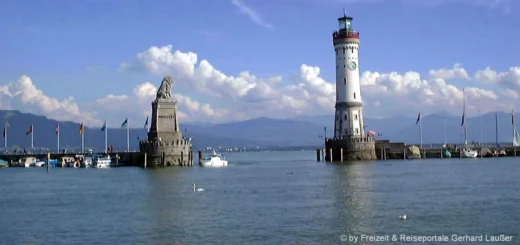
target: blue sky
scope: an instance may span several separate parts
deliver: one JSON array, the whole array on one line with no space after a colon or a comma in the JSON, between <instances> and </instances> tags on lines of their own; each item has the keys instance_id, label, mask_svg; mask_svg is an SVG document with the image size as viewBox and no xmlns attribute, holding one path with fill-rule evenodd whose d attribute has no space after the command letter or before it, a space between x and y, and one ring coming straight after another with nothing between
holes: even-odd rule
<instances>
[{"instance_id":1,"label":"blue sky","mask_svg":"<svg viewBox=\"0 0 520 245\"><path fill-rule=\"evenodd\" d=\"M22 75L26 75L45 96L56 99L59 103L71 95L79 109L95 119L88 121L93 124L110 117L124 117L124 113L136 118L149 109L149 101L144 101L137 112L133 112L134 105L126 104L129 109L120 115L115 114L95 101L111 94L118 96L135 96L134 88L147 81L158 87L163 75L171 74L180 85L173 90L186 97L179 99L181 110L186 113L186 120L211 120L215 115L189 105L190 101L198 101L224 113L219 120L231 119L236 120L263 115L277 117L286 115L313 114L330 114L333 106L329 109L318 102L300 107L291 101L301 100L306 103L311 99L295 95L284 99L288 102L279 108L262 111L260 107L276 105L283 95L264 96L265 93L231 96L210 96L201 89L194 88L199 78L178 75L176 64L164 63L166 72L154 72L147 69L121 69L121 64L125 62L146 67L143 60L137 58L138 53L146 52L150 47L172 45L172 53L176 51L197 53L198 61L206 60L216 69L229 76L239 77L240 72L247 71L260 78L283 76L283 86L270 84L272 90L286 91L292 85L301 84L301 64L320 68L319 77L333 85L335 68L331 34L337 27L337 18L341 16L345 7L349 15L354 17L354 29L361 33L360 70L383 74L417 72L428 81L428 72L433 69L449 69L459 62L471 79L451 78L448 83L460 88L473 87L493 92L496 96L488 110L513 102L502 99L505 88L517 92L515 73L503 77L513 81L498 81L478 82L472 75L488 67L500 73L517 66L520 47L516 43L520 35L516 23L520 23L520 4L514 1L414 0L361 1L318 0L280 1L271 0L159 1L116 0L38 1L16 1L1 1L0 16L0 85L11 85L11 95L2 99L2 107L46 114L59 119L73 117L61 103L54 110L44 110L37 102L31 103L15 97L15 85ZM400 109L390 109L388 104L364 91L380 89L369 86L363 89L365 104L374 117L379 117L406 113L407 108L434 111L435 106L414 107L414 91L408 101L385 95L388 101L401 103ZM328 95L316 86L314 97L308 84L311 98ZM263 104L246 104L259 99L268 100ZM458 104L453 111L459 111L458 100L446 104ZM377 83L385 84L384 77ZM394 94L404 93L402 89Z\"/></svg>"}]
</instances>

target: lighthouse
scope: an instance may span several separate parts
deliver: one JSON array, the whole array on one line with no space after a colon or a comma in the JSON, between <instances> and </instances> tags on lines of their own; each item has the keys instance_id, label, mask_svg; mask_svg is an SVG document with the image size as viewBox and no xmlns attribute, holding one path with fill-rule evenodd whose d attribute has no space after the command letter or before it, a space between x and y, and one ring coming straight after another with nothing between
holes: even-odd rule
<instances>
[{"instance_id":1,"label":"lighthouse","mask_svg":"<svg viewBox=\"0 0 520 245\"><path fill-rule=\"evenodd\" d=\"M335 113L334 134L333 138L325 139L325 161L372 160L377 159L375 147L375 136L370 134L366 134L364 128L362 100L360 83L359 66L359 33L353 30L353 18L347 16L344 9L344 15L338 19L339 25L338 30L333 32L333 44L335 53L336 77L336 94Z\"/></svg>"},{"instance_id":2,"label":"lighthouse","mask_svg":"<svg viewBox=\"0 0 520 245\"><path fill-rule=\"evenodd\" d=\"M359 33L353 30L353 18L345 15L342 17L338 18L339 26L338 30L333 33L333 43L335 52L336 66L336 93L335 116L335 123L334 138L340 138L350 136L364 136L363 113L360 86L359 63Z\"/></svg>"}]
</instances>

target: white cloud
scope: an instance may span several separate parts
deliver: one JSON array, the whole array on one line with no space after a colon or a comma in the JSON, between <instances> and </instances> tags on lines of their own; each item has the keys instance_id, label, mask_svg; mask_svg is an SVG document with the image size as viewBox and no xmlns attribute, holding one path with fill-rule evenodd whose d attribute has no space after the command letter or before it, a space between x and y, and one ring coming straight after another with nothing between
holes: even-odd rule
<instances>
[{"instance_id":1,"label":"white cloud","mask_svg":"<svg viewBox=\"0 0 520 245\"><path fill-rule=\"evenodd\" d=\"M130 94L110 94L79 105L72 97L52 98L36 87L28 76L22 76L19 80L0 87L0 108L5 109L13 109L45 115L56 119L83 122L90 126L99 125L106 119L110 125L118 125L128 116L132 125L145 119L151 112L151 103L156 95L157 87L164 75L172 75L174 82L173 92L179 106L179 116L182 121L204 121L221 122L252 118L263 116L284 118L303 115L333 114L335 99L335 82L324 80L319 67L303 64L291 75L262 78L245 71L233 76L217 69L207 60L200 60L196 53L190 52L174 51L172 45L161 47L152 47L136 56L134 61L122 63L121 70L128 71L148 72L157 76L154 82L144 82L135 86ZM481 113L497 110L509 110L501 105L518 104L520 85L520 67L513 67L503 72L498 72L488 68L475 72L473 77L460 65L456 64L451 68L432 69L424 76L417 72L410 71L403 73L396 72L382 73L375 71L364 71L361 75L362 93L366 117L378 118L396 115L406 115L420 111L424 114L444 110L461 113L463 93L459 84L450 80L465 79L466 98L471 109L480 97Z\"/></svg>"},{"instance_id":2,"label":"white cloud","mask_svg":"<svg viewBox=\"0 0 520 245\"><path fill-rule=\"evenodd\" d=\"M197 53L174 51L172 45L161 47L151 47L146 51L138 54L134 61L123 63L122 70L146 71L159 76L172 75L177 86L200 93L212 98L218 98L216 103L234 105L232 109L228 107L229 115L240 119L239 115L258 116L288 117L303 114L324 114L333 112L335 101L335 82L327 81L321 77L320 68L304 64L300 66L299 73L286 77L259 78L245 71L235 76L226 74L216 68L207 60L199 60ZM471 101L481 98L483 112L498 109L497 105L504 101L504 88L496 86L492 89L482 87L478 82L482 80L483 73L495 71L488 70L478 71L473 78L460 64L455 64L451 68L431 69L426 78L417 72L412 71L403 73L394 72L384 73L365 71L361 74L362 93L368 116L380 117L395 114L407 114L409 109L429 111L452 110L455 114L462 106L462 88L455 85L451 80L466 80L466 98ZM519 84L517 68L513 67L507 72L498 73L487 80L493 80L495 84ZM514 96L512 92L507 92L510 96Z\"/></svg>"},{"instance_id":3,"label":"white cloud","mask_svg":"<svg viewBox=\"0 0 520 245\"><path fill-rule=\"evenodd\" d=\"M85 111L80 109L73 97L67 97L61 100L47 96L43 91L37 88L33 83L30 77L23 75L15 82L9 82L7 85L0 87L1 105L1 109L20 109L21 106L23 111L48 116L54 119L80 122L84 122L86 124L92 124L96 125L102 122L96 118L97 114L95 111Z\"/></svg>"},{"instance_id":4,"label":"white cloud","mask_svg":"<svg viewBox=\"0 0 520 245\"><path fill-rule=\"evenodd\" d=\"M455 64L452 69L451 67L450 69L443 68L436 70L430 70L428 74L432 77L441 78L446 80L459 78L461 79L470 80L471 78L470 77L464 68L462 68L461 64Z\"/></svg>"},{"instance_id":5,"label":"white cloud","mask_svg":"<svg viewBox=\"0 0 520 245\"><path fill-rule=\"evenodd\" d=\"M264 20L261 15L245 4L244 5L243 0L231 0L232 4L236 6L242 13L246 15L256 24L265 28L270 29L274 29L274 26L264 21Z\"/></svg>"}]
</instances>

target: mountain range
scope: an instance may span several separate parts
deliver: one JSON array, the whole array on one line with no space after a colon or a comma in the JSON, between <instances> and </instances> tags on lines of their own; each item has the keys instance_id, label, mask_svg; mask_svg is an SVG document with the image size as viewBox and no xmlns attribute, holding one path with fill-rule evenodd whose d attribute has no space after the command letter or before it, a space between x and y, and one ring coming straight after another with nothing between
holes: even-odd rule
<instances>
[{"instance_id":1,"label":"mountain range","mask_svg":"<svg viewBox=\"0 0 520 245\"><path fill-rule=\"evenodd\" d=\"M277 119L264 117L235 122L217 124L201 122L195 123L179 123L185 137L192 137L194 150L209 146L214 147L272 147L317 146L322 145L326 127L327 137L331 137L334 121L334 115L321 115L319 116L300 116L288 119ZM58 145L55 131L58 121L41 116L11 110L7 111L0 111L0 124L10 123L7 129L8 139L8 145L12 147L27 148L31 146L31 136L26 134L30 125L34 124L34 147L55 149ZM386 139L397 142L405 142L409 144L418 144L420 140L419 124L416 123L417 116L405 116L378 119L370 118L365 118L366 130L373 130L377 132L379 139ZM423 140L424 144L444 143L445 135L448 143L461 143L463 139L463 127L461 127L461 117L452 115L446 112L440 112L421 117L421 121ZM466 118L468 141L496 142L495 112ZM60 147L79 148L81 144L80 124L72 122L60 122ZM511 115L503 112L497 112L498 124L498 137L500 142L512 142L513 132ZM99 128L84 128L85 148L104 149L104 132ZM117 149L126 149L126 129L120 128L108 128L108 144ZM130 142L131 148L137 148L139 140L146 138L146 128L131 128L130 133Z\"/></svg>"}]
</instances>

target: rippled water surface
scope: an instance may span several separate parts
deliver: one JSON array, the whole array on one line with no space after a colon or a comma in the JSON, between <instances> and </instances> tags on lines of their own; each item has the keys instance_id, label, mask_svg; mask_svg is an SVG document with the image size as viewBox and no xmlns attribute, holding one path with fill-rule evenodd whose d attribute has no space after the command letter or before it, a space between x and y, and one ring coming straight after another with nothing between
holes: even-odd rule
<instances>
[{"instance_id":1,"label":"rippled water surface","mask_svg":"<svg viewBox=\"0 0 520 245\"><path fill-rule=\"evenodd\" d=\"M197 167L186 168L145 169L137 168L90 169L53 168L47 174L44 168L0 168L0 244L341 244L340 235L385 234L443 235L460 234L504 234L513 235L513 242L503 244L520 244L520 158L387 161L364 163L336 164L317 163L314 159L315 152L294 152L235 153L226 155L231 164L228 168L213 169ZM206 191L193 193L193 182ZM404 213L409 219L405 221L397 219ZM358 242L358 244L375 244L372 242Z\"/></svg>"}]
</instances>

